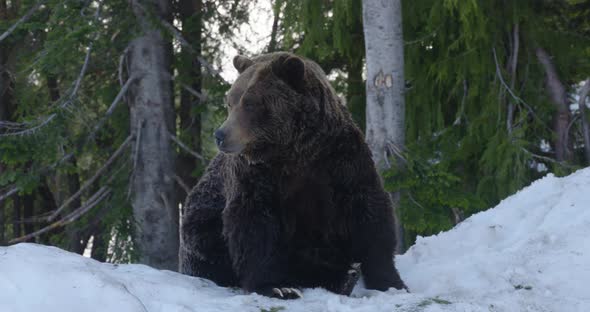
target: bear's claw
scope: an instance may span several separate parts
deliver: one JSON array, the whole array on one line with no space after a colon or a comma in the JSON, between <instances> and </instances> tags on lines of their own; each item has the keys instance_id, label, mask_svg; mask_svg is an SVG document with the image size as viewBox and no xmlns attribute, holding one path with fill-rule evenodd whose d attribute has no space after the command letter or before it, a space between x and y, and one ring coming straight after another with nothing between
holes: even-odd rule
<instances>
[{"instance_id":1,"label":"bear's claw","mask_svg":"<svg viewBox=\"0 0 590 312\"><path fill-rule=\"evenodd\" d=\"M303 297L302 293L299 289L295 288L281 287L283 288L272 288L272 297L278 298L281 299L296 299L301 298Z\"/></svg>"}]
</instances>

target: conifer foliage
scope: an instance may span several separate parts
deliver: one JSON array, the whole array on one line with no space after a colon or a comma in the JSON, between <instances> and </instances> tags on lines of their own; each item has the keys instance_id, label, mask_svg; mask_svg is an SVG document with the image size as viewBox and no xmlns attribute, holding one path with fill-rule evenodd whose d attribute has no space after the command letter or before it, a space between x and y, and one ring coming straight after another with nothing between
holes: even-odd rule
<instances>
[{"instance_id":1,"label":"conifer foliage","mask_svg":"<svg viewBox=\"0 0 590 312\"><path fill-rule=\"evenodd\" d=\"M142 262L170 268L175 264L152 262L155 252L147 260L144 242L161 239L163 234L143 225L146 219L158 223L167 217L163 231L175 231L181 202L216 152L210 134L224 117L224 94L229 86L218 70L230 58L228 47L249 55L285 49L318 61L360 127L368 130L366 114L366 63L361 0L232 0L143 0L121 1L97 0L0 0L0 245L28 241L55 245L81 254L88 247L95 259L113 262ZM396 149L392 167L382 172L386 189L401 194L398 210L407 247L418 237L448 229L475 212L493 205L549 172L562 176L590 163L590 110L580 104L590 105L590 0L461 1L457 0L402 0L405 114L405 147ZM259 51L243 45L241 27L267 17L273 24L263 31L268 46ZM160 52L156 72L142 58L154 48ZM156 157L165 158L167 174L149 172ZM268 16L248 16L255 6L269 6ZM137 113L140 106L157 108L158 116ZM149 33L158 39L149 43L137 41ZM161 123L156 132L146 131L147 123ZM141 208L148 206L170 214L154 214ZM165 243L168 255L174 254L175 243ZM145 83L156 78L159 92ZM143 98L151 91L163 96ZM163 144L150 149L155 138Z\"/></svg>"}]
</instances>

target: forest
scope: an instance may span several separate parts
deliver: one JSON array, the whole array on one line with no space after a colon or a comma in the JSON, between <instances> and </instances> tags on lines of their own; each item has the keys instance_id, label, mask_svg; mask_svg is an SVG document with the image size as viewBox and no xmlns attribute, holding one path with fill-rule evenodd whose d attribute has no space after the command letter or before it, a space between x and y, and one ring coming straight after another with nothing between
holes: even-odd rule
<instances>
[{"instance_id":1,"label":"forest","mask_svg":"<svg viewBox=\"0 0 590 312\"><path fill-rule=\"evenodd\" d=\"M285 50L315 61L321 66L362 131L393 127L394 135L377 145L375 137L366 136L379 167L386 190L392 193L396 209L396 229L402 240L397 253L402 253L420 237L451 229L467 217L492 206L549 173L562 177L590 164L590 0L401 0L395 26L399 33L385 51L392 54L368 54L364 45L383 41L363 18L363 0L139 0L119 1L97 0L0 0L0 246L31 242L55 246L105 262L150 264L162 268L174 268L178 251L178 222L187 193L198 181L209 161L218 153L212 134L226 117L225 94L237 75L230 62L236 54L250 56ZM367 84L400 86L394 124L380 124ZM399 57L393 77L372 70L377 62ZM153 263L154 253L169 255L170 263ZM148 247L146 242L154 234L160 245Z\"/></svg>"}]
</instances>

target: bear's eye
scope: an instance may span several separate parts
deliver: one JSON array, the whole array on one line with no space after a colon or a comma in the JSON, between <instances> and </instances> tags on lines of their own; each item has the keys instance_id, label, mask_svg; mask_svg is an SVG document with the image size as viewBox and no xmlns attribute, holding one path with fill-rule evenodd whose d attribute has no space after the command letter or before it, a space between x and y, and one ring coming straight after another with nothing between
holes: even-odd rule
<instances>
[{"instance_id":1,"label":"bear's eye","mask_svg":"<svg viewBox=\"0 0 590 312\"><path fill-rule=\"evenodd\" d=\"M256 104L254 100L249 98L247 99L243 99L242 101L242 105L245 110L253 110L255 108Z\"/></svg>"}]
</instances>

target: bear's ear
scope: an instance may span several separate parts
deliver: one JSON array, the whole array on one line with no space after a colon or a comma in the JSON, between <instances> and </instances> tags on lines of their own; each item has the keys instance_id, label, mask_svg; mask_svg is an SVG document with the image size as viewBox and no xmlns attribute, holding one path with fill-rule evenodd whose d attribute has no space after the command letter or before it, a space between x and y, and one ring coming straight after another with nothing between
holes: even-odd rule
<instances>
[{"instance_id":1,"label":"bear's ear","mask_svg":"<svg viewBox=\"0 0 590 312\"><path fill-rule=\"evenodd\" d=\"M240 74L244 72L247 68L251 66L254 62L250 59L244 56L240 55L236 55L233 60L233 64Z\"/></svg>"},{"instance_id":2,"label":"bear's ear","mask_svg":"<svg viewBox=\"0 0 590 312\"><path fill-rule=\"evenodd\" d=\"M298 91L303 91L304 82L305 66L304 62L300 57L294 56L285 55L280 57L273 62L272 67L273 73L292 87Z\"/></svg>"}]
</instances>

